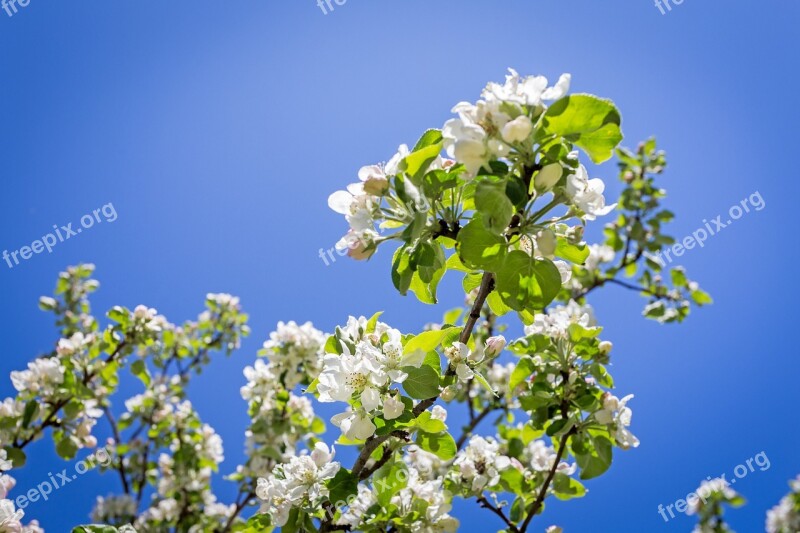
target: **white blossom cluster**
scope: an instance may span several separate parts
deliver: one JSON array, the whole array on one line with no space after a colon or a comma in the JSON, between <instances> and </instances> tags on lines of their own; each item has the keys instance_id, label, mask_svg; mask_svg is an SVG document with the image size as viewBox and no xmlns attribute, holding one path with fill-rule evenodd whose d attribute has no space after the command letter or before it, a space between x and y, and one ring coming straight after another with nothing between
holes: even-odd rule
<instances>
[{"instance_id":1,"label":"white blossom cluster","mask_svg":"<svg viewBox=\"0 0 800 533\"><path fill-rule=\"evenodd\" d=\"M797 505L798 497L800 493L800 476L790 483L793 492L781 499L778 505L767 511L766 528L767 533L790 533L800 531L800 510Z\"/></svg>"},{"instance_id":2,"label":"white blossom cluster","mask_svg":"<svg viewBox=\"0 0 800 533\"><path fill-rule=\"evenodd\" d=\"M351 440L364 440L372 436L377 428L372 420L378 413L386 420L396 419L403 413L405 406L396 391L389 390L392 383L402 384L409 375L401 369L406 366L420 367L425 354L404 354L400 332L381 322L376 323L374 332L366 334L367 319L350 317L347 325L342 330L345 336L342 354L325 354L323 361L323 367L318 379L319 402L344 402L350 405L348 410L333 417L331 421Z\"/></svg>"},{"instance_id":3,"label":"white blossom cluster","mask_svg":"<svg viewBox=\"0 0 800 533\"><path fill-rule=\"evenodd\" d=\"M311 453L293 457L286 463L277 466L272 474L266 478L259 478L256 493L263 502L262 510L270 515L277 526L285 525L292 508L299 507L314 509L322 505L329 492L324 482L333 478L340 469L340 463L333 461L335 450L330 449L323 443L317 443Z\"/></svg>"},{"instance_id":4,"label":"white blossom cluster","mask_svg":"<svg viewBox=\"0 0 800 533\"><path fill-rule=\"evenodd\" d=\"M133 497L126 494L120 495L111 495L104 497L98 496L90 516L93 522L107 524L130 523L135 519L138 509L137 503Z\"/></svg>"},{"instance_id":5,"label":"white blossom cluster","mask_svg":"<svg viewBox=\"0 0 800 533\"><path fill-rule=\"evenodd\" d=\"M456 456L450 476L453 481L465 488L468 492L479 493L498 484L501 472L511 466L512 462L510 458L501 454L499 443L491 437L473 436L466 447Z\"/></svg>"},{"instance_id":6,"label":"white blossom cluster","mask_svg":"<svg viewBox=\"0 0 800 533\"><path fill-rule=\"evenodd\" d=\"M474 176L482 169L489 169L490 160L516 159L524 162L530 160L532 140L537 128L537 121L547 107L545 102L561 99L569 90L571 77L568 73L561 76L555 86L549 88L547 78L540 76L523 77L511 68L504 84L489 83L476 103L460 102L451 111L459 116L447 121L443 127L444 146L449 156L466 167L467 171ZM587 170L582 164L575 171L567 176L565 193L572 204L581 212L587 221L609 213L616 205L605 205L604 191L605 186L601 178L589 179ZM536 188L541 192L548 192L559 182L565 170L560 163L553 163L541 169L534 177ZM578 153L569 154L571 159L577 160Z\"/></svg>"},{"instance_id":7,"label":"white blossom cluster","mask_svg":"<svg viewBox=\"0 0 800 533\"><path fill-rule=\"evenodd\" d=\"M557 451L543 440L538 439L530 442L523 451L523 458L525 462L523 465L525 477L531 477L534 472L549 472L555 464L557 457ZM578 467L574 464L570 464L565 461L560 461L556 468L556 472L568 475L573 475Z\"/></svg>"},{"instance_id":8,"label":"white blossom cluster","mask_svg":"<svg viewBox=\"0 0 800 533\"><path fill-rule=\"evenodd\" d=\"M309 321L302 325L291 321L287 323L279 322L276 330L270 334L270 339L265 342L262 351L258 354L268 358L272 367L272 372L281 377L286 388L290 390L300 383L312 381L319 373L326 335L317 329Z\"/></svg>"},{"instance_id":9,"label":"white blossom cluster","mask_svg":"<svg viewBox=\"0 0 800 533\"><path fill-rule=\"evenodd\" d=\"M555 87L548 88L547 78L540 76L522 78L515 70L511 70L504 84L490 83L481 94L482 98L475 103L461 102L451 110L460 117L448 120L443 127L443 134L448 155L465 166L470 174L475 175L480 169L488 166L489 161L508 157L513 151L526 152L529 148L529 142L534 130L534 123L530 116L541 114L545 107L544 102L559 99L568 93L571 78L569 74L562 75Z\"/></svg>"},{"instance_id":10,"label":"white blossom cluster","mask_svg":"<svg viewBox=\"0 0 800 533\"><path fill-rule=\"evenodd\" d=\"M592 307L588 305L581 305L571 300L568 304L554 307L550 309L545 313L536 315L532 324L525 327L525 335L542 335L556 339L561 338L565 338L568 334L568 329L571 324L577 324L586 328L593 327L597 324Z\"/></svg>"},{"instance_id":11,"label":"white blossom cluster","mask_svg":"<svg viewBox=\"0 0 800 533\"><path fill-rule=\"evenodd\" d=\"M251 427L247 430L245 443L248 459L247 464L239 469L240 474L253 477L271 469L277 456L286 461L295 454L298 443L305 439L315 420L315 414L310 400L304 396L299 396L285 390L271 363L258 359L252 367L245 368L244 374L248 381L241 389L242 398L249 402L249 413L252 420Z\"/></svg>"},{"instance_id":12,"label":"white blossom cluster","mask_svg":"<svg viewBox=\"0 0 800 533\"><path fill-rule=\"evenodd\" d=\"M0 474L0 533L44 533L43 529L39 527L38 521L34 520L24 526L21 521L24 516L24 511L15 509L15 505L13 499L6 498L11 490L16 486L16 480L7 474ZM12 462L8 460L7 453L5 449L0 448L0 472L6 472L12 468Z\"/></svg>"},{"instance_id":13,"label":"white blossom cluster","mask_svg":"<svg viewBox=\"0 0 800 533\"><path fill-rule=\"evenodd\" d=\"M412 533L452 533L458 530L459 521L450 515L452 495L444 489L444 479L440 476L430 478L410 465L404 473L406 485L392 496L389 503L395 509L394 513ZM365 521L369 516L369 510L378 503L378 492L380 488L376 486L370 487L362 483L358 488L357 498L350 504L342 516L341 523L349 526L354 530L366 530Z\"/></svg>"}]
</instances>

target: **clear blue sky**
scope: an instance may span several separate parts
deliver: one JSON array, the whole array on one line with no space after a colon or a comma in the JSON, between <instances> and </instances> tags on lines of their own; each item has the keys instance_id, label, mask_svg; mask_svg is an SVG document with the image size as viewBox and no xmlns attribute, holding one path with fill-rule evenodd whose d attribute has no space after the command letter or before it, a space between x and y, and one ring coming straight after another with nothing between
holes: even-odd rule
<instances>
[{"instance_id":1,"label":"clear blue sky","mask_svg":"<svg viewBox=\"0 0 800 533\"><path fill-rule=\"evenodd\" d=\"M122 2L33 0L11 18L0 10L0 137L0 249L15 250L111 201L119 219L98 226L12 269L0 262L0 374L4 375L53 346L55 333L49 317L37 309L37 296L50 293L61 268L83 261L96 263L102 285L93 302L98 313L116 304L153 306L176 322L196 317L208 291L237 293L250 314L253 334L230 360L219 357L190 394L202 416L226 439L225 473L241 459L247 408L239 396L243 371L278 320L310 320L326 331L353 315L387 309L386 319L394 326L412 332L460 301L458 275L447 279L438 308L398 296L390 284L388 249L368 264L340 260L326 268L317 252L333 245L345 229L344 221L325 207L328 194L354 179L359 166L387 159L401 142L413 142L426 127L440 127L457 101L475 98L487 80L501 80L509 65L526 74L572 72L574 89L613 98L621 109L628 144L655 133L669 154L668 206L679 214L671 233L682 237L758 190L767 208L750 213L681 260L715 298L715 305L694 314L683 327L662 327L639 318L642 303L636 294L606 290L592 302L615 347L614 373L621 393L635 392L633 429L643 443L639 449L618 455L608 475L588 483L590 494L580 501L550 504L534 530L556 523L570 531L689 531L693 520L683 517L665 524L656 509L683 497L707 477L726 473L763 450L772 468L750 474L735 485L750 501L730 519L739 532L763 531L764 512L787 491L786 481L800 472L800 440L795 403L799 365L795 341L797 285L796 202L799 194L794 155L798 121L798 3L687 0L663 16L650 0L565 1L411 0L400 2L350 0L325 16L312 0ZM88 519L93 493L118 490L115 476L86 476L26 510L52 532ZM52 443L42 440L28 454L42 457L15 474L21 491L68 466L53 458ZM455 503L467 531L492 531L501 524L473 503ZM614 164L599 172L617 192ZM13 394L9 379L1 380L0 397ZM124 393L135 394L136 384L125 384Z\"/></svg>"}]
</instances>

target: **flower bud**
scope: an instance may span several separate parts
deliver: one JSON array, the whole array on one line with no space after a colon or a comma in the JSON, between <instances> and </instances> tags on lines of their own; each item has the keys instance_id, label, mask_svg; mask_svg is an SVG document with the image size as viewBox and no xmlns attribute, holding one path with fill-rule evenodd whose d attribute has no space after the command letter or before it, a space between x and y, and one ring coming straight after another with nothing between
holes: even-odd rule
<instances>
[{"instance_id":1,"label":"flower bud","mask_svg":"<svg viewBox=\"0 0 800 533\"><path fill-rule=\"evenodd\" d=\"M441 392L440 396L444 401L449 402L455 398L456 394L456 389L452 385L447 387Z\"/></svg>"},{"instance_id":2,"label":"flower bud","mask_svg":"<svg viewBox=\"0 0 800 533\"><path fill-rule=\"evenodd\" d=\"M51 311L57 308L57 302L54 298L42 296L39 301L39 305L42 310L47 311Z\"/></svg>"},{"instance_id":3,"label":"flower bud","mask_svg":"<svg viewBox=\"0 0 800 533\"><path fill-rule=\"evenodd\" d=\"M507 342L503 335L498 336L493 336L486 340L484 353L487 357L492 358L498 357L505 347Z\"/></svg>"},{"instance_id":4,"label":"flower bud","mask_svg":"<svg viewBox=\"0 0 800 533\"><path fill-rule=\"evenodd\" d=\"M502 128L501 135L504 140L509 143L521 142L526 140L531 134L533 126L531 121L526 115L520 115L519 117L509 122Z\"/></svg>"},{"instance_id":5,"label":"flower bud","mask_svg":"<svg viewBox=\"0 0 800 533\"><path fill-rule=\"evenodd\" d=\"M598 348L601 354L604 355L608 355L611 351L613 347L613 344L609 341L601 341L599 344Z\"/></svg>"},{"instance_id":6,"label":"flower bud","mask_svg":"<svg viewBox=\"0 0 800 533\"><path fill-rule=\"evenodd\" d=\"M560 163L552 163L542 168L534 177L534 184L537 190L544 192L551 190L558 182L562 176L562 168Z\"/></svg>"},{"instance_id":7,"label":"flower bud","mask_svg":"<svg viewBox=\"0 0 800 533\"><path fill-rule=\"evenodd\" d=\"M363 183L364 192L371 195L382 196L389 190L390 185L384 171L380 166L373 165L362 167L359 172L359 178Z\"/></svg>"},{"instance_id":8,"label":"flower bud","mask_svg":"<svg viewBox=\"0 0 800 533\"><path fill-rule=\"evenodd\" d=\"M383 414L385 420L392 420L397 418L402 415L403 411L405 410L405 406L402 401L398 400L396 396L388 395L383 402Z\"/></svg>"},{"instance_id":9,"label":"flower bud","mask_svg":"<svg viewBox=\"0 0 800 533\"><path fill-rule=\"evenodd\" d=\"M539 232L536 236L536 244L540 255L544 257L549 257L554 255L557 245L557 239L555 234L552 230L546 229Z\"/></svg>"}]
</instances>

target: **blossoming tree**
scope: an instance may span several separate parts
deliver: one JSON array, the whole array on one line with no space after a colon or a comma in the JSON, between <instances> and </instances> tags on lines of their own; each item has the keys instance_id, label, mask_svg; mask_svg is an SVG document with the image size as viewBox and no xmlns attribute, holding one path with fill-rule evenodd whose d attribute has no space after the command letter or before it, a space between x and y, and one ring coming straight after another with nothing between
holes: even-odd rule
<instances>
[{"instance_id":1,"label":"blossoming tree","mask_svg":"<svg viewBox=\"0 0 800 533\"><path fill-rule=\"evenodd\" d=\"M105 326L92 315L88 297L97 287L91 264L71 268L59 277L55 298L41 298L41 308L54 313L61 337L52 351L11 376L17 395L0 403L0 470L22 468L29 443L49 435L64 460L98 446L95 429L100 420L109 430L105 447L112 459L99 468L119 478L120 494L98 497L91 519L99 525L76 526L75 531L205 532L306 531L431 532L458 530L460 521L451 513L453 498L471 500L496 517L500 528L515 533L528 531L551 497L566 500L586 494L581 481L598 477L610 468L616 451L636 448L629 394L618 398L608 367L612 350L587 301L602 287L633 290L645 297L644 316L665 323L683 321L693 304L706 305L711 299L679 267L666 270L654 255L674 242L661 229L674 215L660 206L665 193L655 182L667 164L651 139L632 151L617 146L622 140L620 115L612 102L585 94L568 95L569 74L550 87L544 77L522 77L512 70L504 84L490 83L476 103L459 103L443 129L426 131L412 149L404 145L388 163L361 168L358 182L330 196L329 207L344 215L351 229L336 246L357 260L371 257L383 243L396 243L390 278L400 294L411 292L423 303L436 304L438 283L448 271L463 277L464 305L444 313L443 321L406 334L381 321L381 315L348 319L328 335L308 324L280 323L246 374L241 393L252 421L245 435L246 462L224 470L239 489L237 501L225 505L215 497L210 484L223 459L222 439L200 417L186 396L187 385L217 351L231 353L249 331L237 297L210 294L199 319L177 326L147 307L111 309ZM36 521L24 523L25 498L13 496L14 481L7 473L0 481L0 531L41 532ZM600 164L616 154L624 190L615 204L606 203L603 180L591 179L581 157ZM112 400L124 370L141 380L142 393L124 401L124 412ZM584 243L584 228L606 216L602 243ZM314 401L338 405L330 431L314 411ZM346 466L335 460L335 448L356 447L357 459ZM524 325L524 335L509 342L502 334L515 321ZM448 413L463 408L467 422L463 428L448 424Z\"/></svg>"}]
</instances>

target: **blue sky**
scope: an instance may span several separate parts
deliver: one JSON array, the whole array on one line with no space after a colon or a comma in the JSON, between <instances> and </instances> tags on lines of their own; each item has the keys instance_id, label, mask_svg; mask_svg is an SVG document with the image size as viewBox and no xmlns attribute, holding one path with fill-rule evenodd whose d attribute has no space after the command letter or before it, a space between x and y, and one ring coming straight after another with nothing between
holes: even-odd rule
<instances>
[{"instance_id":1,"label":"blue sky","mask_svg":"<svg viewBox=\"0 0 800 533\"><path fill-rule=\"evenodd\" d=\"M550 504L534 530L556 523L570 531L666 532L691 530L692 520L682 516L665 524L656 509L683 497L707 477L727 473L763 450L771 468L751 473L734 486L750 503L729 517L738 532L763 531L764 513L787 491L786 481L800 473L800 438L793 401L800 367L793 338L796 252L793 213L800 190L790 158L796 140L800 6L792 2L685 2L664 16L650 1L410 0L400 2L349 0L325 16L313 0L121 2L31 2L10 18L0 10L0 131L3 141L0 169L0 249L15 250L109 202L119 215L11 269L0 262L2 376L53 346L55 332L49 317L37 309L38 296L51 293L58 271L79 261L94 262L102 285L93 302L98 314L114 305L148 304L177 322L196 317L207 291L240 294L254 333L231 359L217 358L209 371L192 385L191 396L200 413L226 440L226 472L241 459L247 408L239 396L243 370L278 320L310 320L326 331L353 315L385 309L388 323L412 332L460 302L458 276L446 279L439 307L428 307L394 292L389 277L390 254L384 249L368 264L339 260L327 268L317 256L345 231L344 221L326 208L327 195L353 180L359 166L387 159L401 142L412 143L425 128L441 126L455 102L475 98L487 80L502 80L507 66L526 74L573 74L573 89L612 98L621 110L628 145L655 133L669 154L670 168L662 183L670 192L667 205L679 215L670 232L682 238L758 190L766 203L680 259L715 299L715 306L697 312L681 327L664 327L642 320L639 296L610 288L591 301L615 346L614 374L621 393L635 392L633 429L643 443L638 450L618 454L610 473L587 484L591 492L583 500ZM26 510L52 532L87 520L93 494L118 490L115 477L87 475ZM32 446L29 465L17 473L19 491L33 487L67 465L54 458L52 443L44 439ZM467 531L492 531L501 525L472 502L455 503ZM617 192L614 164L597 170ZM218 479L219 494L232 497L229 485ZM11 381L3 380L0 395L12 395ZM123 393L136 394L136 384L125 383Z\"/></svg>"}]
</instances>

